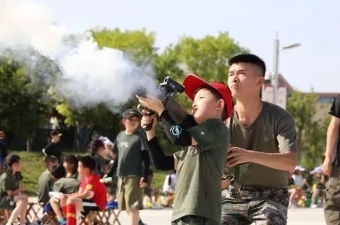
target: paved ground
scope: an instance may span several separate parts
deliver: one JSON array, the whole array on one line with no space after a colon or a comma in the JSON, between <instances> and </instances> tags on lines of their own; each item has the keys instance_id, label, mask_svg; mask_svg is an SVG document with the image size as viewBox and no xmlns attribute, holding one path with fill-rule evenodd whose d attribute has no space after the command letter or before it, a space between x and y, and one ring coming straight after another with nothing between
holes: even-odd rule
<instances>
[{"instance_id":1,"label":"paved ground","mask_svg":"<svg viewBox=\"0 0 340 225\"><path fill-rule=\"evenodd\" d=\"M319 208L317 209L298 208L296 209L290 209L288 215L288 225L326 225L324 221L323 210ZM159 210L141 210L141 217L144 222L149 225L170 225L172 210L170 209L163 209ZM119 219L120 218L121 225L129 225L129 220L125 212L121 212ZM30 198L30 201L36 201L36 198Z\"/></svg>"},{"instance_id":2,"label":"paved ground","mask_svg":"<svg viewBox=\"0 0 340 225\"><path fill-rule=\"evenodd\" d=\"M291 209L288 214L289 218L288 225L325 225L323 213L323 209ZM141 216L142 220L149 225L170 225L170 222L172 210L166 209L160 210L141 210ZM121 213L120 217L121 225L129 225L129 221L126 213Z\"/></svg>"}]
</instances>

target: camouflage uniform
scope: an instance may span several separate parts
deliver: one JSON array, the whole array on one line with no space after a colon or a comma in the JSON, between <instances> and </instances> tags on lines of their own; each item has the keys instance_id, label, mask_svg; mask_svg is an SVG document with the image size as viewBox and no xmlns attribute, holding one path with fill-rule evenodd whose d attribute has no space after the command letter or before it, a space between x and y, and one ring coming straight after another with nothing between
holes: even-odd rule
<instances>
[{"instance_id":1,"label":"camouflage uniform","mask_svg":"<svg viewBox=\"0 0 340 225\"><path fill-rule=\"evenodd\" d=\"M327 225L340 224L340 215L339 211L340 205L340 166L337 166L332 168L331 174L328 181L326 185L325 196L325 201L324 214L326 222Z\"/></svg>"},{"instance_id":2,"label":"camouflage uniform","mask_svg":"<svg viewBox=\"0 0 340 225\"><path fill-rule=\"evenodd\" d=\"M240 193L241 201L236 202L234 198L231 196L232 188L223 190L222 193L222 225L246 225L254 223L257 225L287 225L287 210L289 202L289 196L288 189L257 189L252 186L242 186Z\"/></svg>"}]
</instances>

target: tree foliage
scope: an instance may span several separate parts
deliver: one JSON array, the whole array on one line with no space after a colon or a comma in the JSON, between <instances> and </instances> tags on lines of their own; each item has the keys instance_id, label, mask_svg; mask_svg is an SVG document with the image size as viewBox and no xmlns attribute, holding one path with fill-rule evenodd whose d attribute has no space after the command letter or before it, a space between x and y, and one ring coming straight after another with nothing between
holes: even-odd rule
<instances>
[{"instance_id":1,"label":"tree foliage","mask_svg":"<svg viewBox=\"0 0 340 225\"><path fill-rule=\"evenodd\" d=\"M46 123L49 114L51 113L52 107L50 100L46 95L47 91L49 87L46 81L45 73L39 69L30 70L28 65L24 66L24 64L33 63L14 60L11 53L9 53L0 57L0 128L9 132L14 133L18 136L25 138L29 140L37 129ZM37 55L35 61L41 63L48 63L49 60L41 56Z\"/></svg>"},{"instance_id":2,"label":"tree foliage","mask_svg":"<svg viewBox=\"0 0 340 225\"><path fill-rule=\"evenodd\" d=\"M326 133L329 120L328 118L324 119L320 121L314 119L317 109L318 111L317 100L318 96L312 92L309 94L305 94L297 91L293 91L287 102L287 109L292 115L295 121L297 132L297 140L299 161L305 166L309 169L315 167L319 163L321 163L321 159L325 149Z\"/></svg>"}]
</instances>

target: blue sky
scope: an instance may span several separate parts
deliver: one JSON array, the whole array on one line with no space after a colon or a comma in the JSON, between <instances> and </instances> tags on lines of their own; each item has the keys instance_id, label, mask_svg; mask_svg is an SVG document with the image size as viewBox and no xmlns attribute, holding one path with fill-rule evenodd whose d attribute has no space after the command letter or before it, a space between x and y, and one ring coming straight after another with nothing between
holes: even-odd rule
<instances>
[{"instance_id":1,"label":"blue sky","mask_svg":"<svg viewBox=\"0 0 340 225\"><path fill-rule=\"evenodd\" d=\"M279 70L292 86L302 91L310 91L312 86L316 92L340 92L340 1L330 0L325 1L317 0L288 0L284 1L266 0L170 0L119 0L30 0L37 2L41 2L48 6L53 13L58 23L75 32L81 32L92 27L102 27L128 29L139 29L144 27L157 33L157 46L163 48L170 43L175 43L181 35L188 35L198 38L203 37L208 34L213 35L221 31L226 31L241 45L247 48L265 60L269 73L273 67L273 44L275 33L279 32L281 46L289 45L295 43L301 43L300 47L284 51L280 54L280 65Z\"/></svg>"}]
</instances>

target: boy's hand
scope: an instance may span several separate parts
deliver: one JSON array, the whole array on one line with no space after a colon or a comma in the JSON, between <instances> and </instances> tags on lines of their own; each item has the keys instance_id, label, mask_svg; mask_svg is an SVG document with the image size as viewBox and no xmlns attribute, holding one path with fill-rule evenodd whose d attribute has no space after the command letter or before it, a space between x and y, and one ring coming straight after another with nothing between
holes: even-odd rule
<instances>
[{"instance_id":1,"label":"boy's hand","mask_svg":"<svg viewBox=\"0 0 340 225\"><path fill-rule=\"evenodd\" d=\"M144 188L145 187L147 186L147 182L145 181L144 177L141 177L140 182L140 187Z\"/></svg>"},{"instance_id":2,"label":"boy's hand","mask_svg":"<svg viewBox=\"0 0 340 225\"><path fill-rule=\"evenodd\" d=\"M141 105L143 105L145 107L157 112L159 116L165 109L165 108L162 102L159 98L152 96L142 97L137 95L136 97L137 97Z\"/></svg>"}]
</instances>

